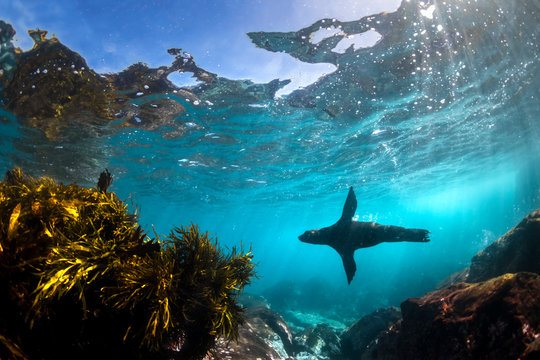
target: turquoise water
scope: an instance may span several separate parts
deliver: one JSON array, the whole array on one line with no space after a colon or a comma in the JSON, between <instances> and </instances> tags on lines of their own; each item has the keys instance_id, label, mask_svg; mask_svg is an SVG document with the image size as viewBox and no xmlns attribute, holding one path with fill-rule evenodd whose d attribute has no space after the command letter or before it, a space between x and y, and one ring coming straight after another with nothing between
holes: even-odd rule
<instances>
[{"instance_id":1,"label":"turquoise water","mask_svg":"<svg viewBox=\"0 0 540 360\"><path fill-rule=\"evenodd\" d=\"M449 275L468 266L471 257L507 231L540 204L540 82L539 43L540 3L536 1L457 1L419 3L405 1L398 13L400 21L380 24L381 41L374 46L351 51L336 58L337 70L311 86L280 98L254 103L224 96L222 103L196 105L175 94L148 94L146 102L167 96L188 109L173 120L184 132L173 137L170 125L151 129L118 126L118 122L74 122L53 139L2 109L0 164L5 171L16 164L34 175L47 175L62 181L94 186L101 171L107 167L115 177L111 189L124 198L131 197L141 212L140 220L147 230L166 235L173 226L194 223L217 237L224 247L242 244L252 249L260 277L245 291L264 295L283 310L319 312L334 318L356 318L381 306L397 305L407 297L420 296ZM359 250L354 254L358 269L349 287L339 255L329 247L302 243L296 238L306 230L332 225L340 216L349 186L353 186L358 199L357 220L431 230L431 243L390 243ZM319 62L307 57L301 61Z\"/></svg>"}]
</instances>

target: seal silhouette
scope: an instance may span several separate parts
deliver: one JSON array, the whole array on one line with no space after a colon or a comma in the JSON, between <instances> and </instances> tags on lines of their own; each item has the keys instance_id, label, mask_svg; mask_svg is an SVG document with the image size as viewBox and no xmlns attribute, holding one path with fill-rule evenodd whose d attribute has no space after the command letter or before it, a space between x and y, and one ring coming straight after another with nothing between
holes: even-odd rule
<instances>
[{"instance_id":1,"label":"seal silhouette","mask_svg":"<svg viewBox=\"0 0 540 360\"><path fill-rule=\"evenodd\" d=\"M429 231L422 229L412 229L390 225L383 225L371 222L361 222L352 220L357 207L357 200L352 186L350 187L341 218L333 225L325 228L313 230L308 230L299 236L299 240L303 242L313 244L328 245L337 251L341 256L347 277L348 283L350 284L356 272L356 264L354 260L354 251L360 248L364 248L374 246L383 242L429 242Z\"/></svg>"}]
</instances>

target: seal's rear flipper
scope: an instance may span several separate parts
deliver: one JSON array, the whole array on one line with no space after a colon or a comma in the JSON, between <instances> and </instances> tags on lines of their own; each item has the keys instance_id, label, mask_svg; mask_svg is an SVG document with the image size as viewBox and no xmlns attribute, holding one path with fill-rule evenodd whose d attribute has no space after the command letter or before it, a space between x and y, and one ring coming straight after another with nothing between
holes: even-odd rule
<instances>
[{"instance_id":1,"label":"seal's rear flipper","mask_svg":"<svg viewBox=\"0 0 540 360\"><path fill-rule=\"evenodd\" d=\"M347 276L348 284L350 284L355 274L356 270L356 264L354 260L354 253L352 250L351 252L345 253L340 253L343 263L345 270Z\"/></svg>"},{"instance_id":2,"label":"seal's rear flipper","mask_svg":"<svg viewBox=\"0 0 540 360\"><path fill-rule=\"evenodd\" d=\"M357 200L355 194L353 190L353 187L350 187L348 195L344 206L342 215L338 222L344 222L349 223L351 222L356 210L357 206Z\"/></svg>"},{"instance_id":3,"label":"seal's rear flipper","mask_svg":"<svg viewBox=\"0 0 540 360\"><path fill-rule=\"evenodd\" d=\"M405 241L414 242L427 242L431 241L429 236L430 232L428 230L420 229L407 229L408 231L405 237Z\"/></svg>"}]
</instances>

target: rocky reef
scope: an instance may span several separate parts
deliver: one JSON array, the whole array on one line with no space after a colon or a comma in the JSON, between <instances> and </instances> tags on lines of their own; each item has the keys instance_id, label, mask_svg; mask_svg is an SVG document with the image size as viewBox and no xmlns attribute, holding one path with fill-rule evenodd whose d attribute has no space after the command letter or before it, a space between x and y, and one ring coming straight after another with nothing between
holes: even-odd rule
<instances>
[{"instance_id":1,"label":"rocky reef","mask_svg":"<svg viewBox=\"0 0 540 360\"><path fill-rule=\"evenodd\" d=\"M260 358L269 360L279 358L286 358L293 353L293 340L291 331L281 316L276 312L264 307L256 307L246 310L246 316L247 320L240 328L238 342L221 342L218 346L216 350L217 355L216 359L222 358L239 359L253 359Z\"/></svg>"},{"instance_id":2,"label":"rocky reef","mask_svg":"<svg viewBox=\"0 0 540 360\"><path fill-rule=\"evenodd\" d=\"M387 308L379 309L372 313L365 316L348 327L341 335L341 352L344 358L355 359L358 354L362 354L375 339L384 331L401 319L401 311L396 307L389 307Z\"/></svg>"},{"instance_id":3,"label":"rocky reef","mask_svg":"<svg viewBox=\"0 0 540 360\"><path fill-rule=\"evenodd\" d=\"M540 210L536 210L525 218L517 225L500 238L472 258L470 267L464 273L462 281L471 282L475 282L484 281L488 279L508 273L525 272L532 272L540 274Z\"/></svg>"},{"instance_id":4,"label":"rocky reef","mask_svg":"<svg viewBox=\"0 0 540 360\"><path fill-rule=\"evenodd\" d=\"M485 281L490 279L508 273L529 272L540 274L540 242L539 238L540 230L540 209L533 212L527 216L518 224L501 237L474 256L471 260L470 266L448 277L439 284L437 288L443 288L461 282L466 282L471 283Z\"/></svg>"},{"instance_id":5,"label":"rocky reef","mask_svg":"<svg viewBox=\"0 0 540 360\"><path fill-rule=\"evenodd\" d=\"M505 274L484 282L472 284L462 283L429 293L421 298L411 298L401 304L403 319L382 334L367 352L363 354L362 359L515 359L533 359L540 354L538 347L540 331L540 275L531 273Z\"/></svg>"},{"instance_id":6,"label":"rocky reef","mask_svg":"<svg viewBox=\"0 0 540 360\"><path fill-rule=\"evenodd\" d=\"M540 210L536 210L523 219L519 224L472 258L470 267L446 279L437 290L419 298L411 298L401 304L402 319L390 326L371 342L367 350L356 352L350 359L476 359L480 358L499 359L533 359L540 356L540 275L538 257L540 249Z\"/></svg>"},{"instance_id":7,"label":"rocky reef","mask_svg":"<svg viewBox=\"0 0 540 360\"><path fill-rule=\"evenodd\" d=\"M344 330L322 324L289 327L285 319L272 309L264 299L251 297L243 302L252 308L246 312L247 320L240 328L238 343L219 342L218 352L222 358L239 359L352 359L374 360L379 359L445 359L449 360L474 359L537 359L540 354L540 274L538 267L538 252L540 248L540 209L525 217L519 224L474 257L470 267L446 280L444 286L419 298L410 298L401 303L401 308L391 307L378 310L353 323ZM463 282L472 273L475 281Z\"/></svg>"},{"instance_id":8,"label":"rocky reef","mask_svg":"<svg viewBox=\"0 0 540 360\"><path fill-rule=\"evenodd\" d=\"M325 324L319 324L313 327L307 327L301 331L294 332L280 314L266 307L259 306L246 310L246 322L239 327L239 336L237 342L220 341L215 351L215 355L207 359L231 359L235 360L260 359L268 360L281 359L303 359L307 360L326 359L341 359L339 336L337 332Z\"/></svg>"}]
</instances>

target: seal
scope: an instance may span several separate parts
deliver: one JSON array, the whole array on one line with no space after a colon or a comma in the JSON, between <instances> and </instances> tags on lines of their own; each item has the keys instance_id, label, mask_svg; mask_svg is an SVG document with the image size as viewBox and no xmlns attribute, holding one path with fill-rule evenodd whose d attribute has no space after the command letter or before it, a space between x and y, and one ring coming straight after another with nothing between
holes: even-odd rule
<instances>
[{"instance_id":1,"label":"seal","mask_svg":"<svg viewBox=\"0 0 540 360\"><path fill-rule=\"evenodd\" d=\"M352 220L357 207L357 200L353 188L350 187L341 218L333 225L325 228L305 231L298 239L303 242L313 244L328 245L337 251L341 256L347 277L348 283L350 284L356 272L356 264L354 258L354 251L360 248L364 248L374 246L383 242L429 242L429 231L422 229L411 229L397 226L387 225L383 225L371 222L361 222Z\"/></svg>"}]
</instances>

